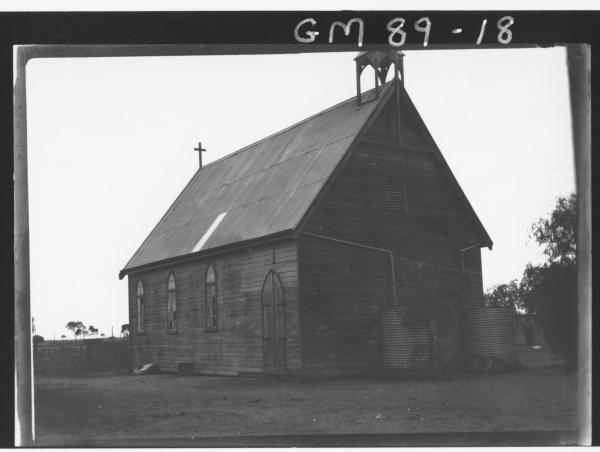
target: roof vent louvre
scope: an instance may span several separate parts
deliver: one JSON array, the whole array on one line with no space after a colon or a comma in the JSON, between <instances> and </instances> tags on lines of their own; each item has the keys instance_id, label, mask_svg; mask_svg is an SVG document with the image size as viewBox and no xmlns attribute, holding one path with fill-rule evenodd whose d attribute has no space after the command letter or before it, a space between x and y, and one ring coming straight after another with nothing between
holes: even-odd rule
<instances>
[{"instance_id":1,"label":"roof vent louvre","mask_svg":"<svg viewBox=\"0 0 600 452\"><path fill-rule=\"evenodd\" d=\"M386 210L397 211L407 211L407 206L406 187L404 182L393 180L385 180L384 197L384 206Z\"/></svg>"}]
</instances>

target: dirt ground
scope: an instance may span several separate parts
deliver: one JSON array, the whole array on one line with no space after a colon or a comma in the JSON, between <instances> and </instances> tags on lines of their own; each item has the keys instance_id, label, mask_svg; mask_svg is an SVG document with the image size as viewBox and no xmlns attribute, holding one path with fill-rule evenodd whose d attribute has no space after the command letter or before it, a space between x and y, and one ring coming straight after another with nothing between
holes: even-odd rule
<instances>
[{"instance_id":1,"label":"dirt ground","mask_svg":"<svg viewBox=\"0 0 600 452\"><path fill-rule=\"evenodd\" d=\"M345 434L458 432L537 431L572 430L576 428L576 372L568 370L545 349L537 350L521 347L518 358L523 368L509 373L497 374L456 374L439 381L385 380L370 378L299 382L257 378L162 375L137 376L127 375L98 375L78 377L37 376L35 380L36 443L40 445L101 444L102 440L132 438L186 438L261 435Z\"/></svg>"}]
</instances>

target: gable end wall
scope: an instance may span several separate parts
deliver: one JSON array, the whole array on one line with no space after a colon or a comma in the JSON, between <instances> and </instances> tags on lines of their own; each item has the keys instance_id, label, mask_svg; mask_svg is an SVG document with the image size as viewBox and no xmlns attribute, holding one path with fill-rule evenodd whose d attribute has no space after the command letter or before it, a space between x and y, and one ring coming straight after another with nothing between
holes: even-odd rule
<instances>
[{"instance_id":1,"label":"gable end wall","mask_svg":"<svg viewBox=\"0 0 600 452\"><path fill-rule=\"evenodd\" d=\"M359 138L348 161L306 223L303 231L390 250L394 253L394 260L399 302L405 303L407 294L429 284L415 277L423 263L434 264L444 269L440 274L441 284L463 285L461 249L471 246L480 240L464 206L435 154L436 150L418 116L407 114L408 106L402 108L401 149L397 147L394 95L372 124ZM324 330L337 328L329 319L340 309L349 309L360 301L335 300L335 295L324 296L318 301L314 299L314 287L320 283L314 276L314 262L319 260L323 244L306 240L300 242L299 266L303 315L301 326L304 349L318 349L319 345L311 331L317 324ZM462 304L481 305L483 296L480 249L465 252L466 281ZM384 207L386 179L405 182L407 211L390 211ZM458 312L443 329L456 360L459 352ZM376 312L381 314L391 299L383 300L381 292L372 298L360 300L362 304L371 303L373 323L371 337L379 328ZM309 318L314 312L304 308L309 298L311 304L330 305L331 316L315 313L320 318ZM389 264L382 262L379 269L380 276L387 270L389 275ZM349 284L361 284L361 275L356 274ZM369 286L373 283L362 278L363 284ZM331 284L347 284L332 279ZM355 311L356 316L363 315Z\"/></svg>"}]
</instances>

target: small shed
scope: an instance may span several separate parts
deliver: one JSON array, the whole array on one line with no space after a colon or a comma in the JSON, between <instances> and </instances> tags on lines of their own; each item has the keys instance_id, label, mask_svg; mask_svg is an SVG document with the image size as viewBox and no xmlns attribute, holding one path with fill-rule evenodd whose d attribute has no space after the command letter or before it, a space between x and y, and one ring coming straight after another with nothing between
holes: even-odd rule
<instances>
[{"instance_id":1,"label":"small shed","mask_svg":"<svg viewBox=\"0 0 600 452\"><path fill-rule=\"evenodd\" d=\"M182 366L200 373L336 374L369 370L382 364L381 316L393 304L402 302L412 286L427 287L429 281L414 276L413 270L427 264L446 269L466 287L461 301L465 306L482 304L482 291L480 248L493 245L403 86L402 53L366 52L356 58L357 95L199 169L119 274L129 278L130 338L133 366L154 361L164 371L176 371ZM360 73L368 66L376 71L376 88L363 93L360 89ZM460 333L447 327L447 342L459 348ZM386 83L387 70L392 70L395 76Z\"/></svg>"}]
</instances>

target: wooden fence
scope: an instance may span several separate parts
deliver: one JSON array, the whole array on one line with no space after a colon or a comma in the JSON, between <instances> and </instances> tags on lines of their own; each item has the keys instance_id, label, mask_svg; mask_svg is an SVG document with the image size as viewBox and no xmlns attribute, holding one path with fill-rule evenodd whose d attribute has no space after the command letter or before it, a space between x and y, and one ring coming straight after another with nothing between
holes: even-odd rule
<instances>
[{"instance_id":1,"label":"wooden fence","mask_svg":"<svg viewBox=\"0 0 600 452\"><path fill-rule=\"evenodd\" d=\"M34 369L36 373L59 373L63 374L78 373L95 370L130 369L129 340L120 338L100 339L49 341L34 346Z\"/></svg>"}]
</instances>

